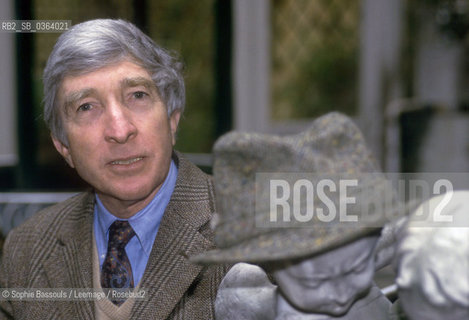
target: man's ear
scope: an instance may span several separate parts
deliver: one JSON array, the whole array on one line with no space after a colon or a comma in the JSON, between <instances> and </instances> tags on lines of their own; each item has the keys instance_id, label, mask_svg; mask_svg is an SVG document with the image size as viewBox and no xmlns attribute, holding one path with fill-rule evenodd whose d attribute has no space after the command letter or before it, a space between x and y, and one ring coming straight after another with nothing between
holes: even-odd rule
<instances>
[{"instance_id":1,"label":"man's ear","mask_svg":"<svg viewBox=\"0 0 469 320\"><path fill-rule=\"evenodd\" d=\"M178 126L179 120L180 120L181 112L180 110L175 110L170 116L169 120L173 146L175 145L176 141L176 134Z\"/></svg>"},{"instance_id":2,"label":"man's ear","mask_svg":"<svg viewBox=\"0 0 469 320\"><path fill-rule=\"evenodd\" d=\"M75 167L73 161L72 157L69 150L69 147L66 145L53 135L51 135L52 140L54 145L56 149L63 157L68 164L73 168Z\"/></svg>"}]
</instances>

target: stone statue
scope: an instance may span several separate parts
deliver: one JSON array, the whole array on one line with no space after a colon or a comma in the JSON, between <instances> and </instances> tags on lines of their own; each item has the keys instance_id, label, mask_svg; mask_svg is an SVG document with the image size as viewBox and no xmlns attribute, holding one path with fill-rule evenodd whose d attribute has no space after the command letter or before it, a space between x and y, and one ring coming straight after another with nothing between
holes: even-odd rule
<instances>
[{"instance_id":1,"label":"stone statue","mask_svg":"<svg viewBox=\"0 0 469 320\"><path fill-rule=\"evenodd\" d=\"M323 315L330 315L336 317L344 316L343 319L385 319L390 303L373 283L373 278L375 270L374 257L374 249L378 239L378 235L371 235L359 239L339 247L315 256L293 261L287 260L281 263L276 264L271 271L274 278L278 284L281 294L277 296L277 319L288 319L289 315L299 314L308 315L307 319L328 319ZM313 317L312 313L318 315Z\"/></svg>"},{"instance_id":2,"label":"stone statue","mask_svg":"<svg viewBox=\"0 0 469 320\"><path fill-rule=\"evenodd\" d=\"M413 212L405 226L400 231L395 264L397 275L396 282L398 286L398 301L393 308L393 319L430 320L469 320L469 191L456 191L434 197L420 205L418 209ZM442 217L452 221L440 222Z\"/></svg>"},{"instance_id":3,"label":"stone statue","mask_svg":"<svg viewBox=\"0 0 469 320\"><path fill-rule=\"evenodd\" d=\"M226 320L243 319L249 320L268 319L284 320L289 319L388 319L388 311L391 304L383 295L373 282L374 268L374 257L373 250L376 244L378 236L368 236L317 256L298 260L262 264L262 268L254 265L243 263L236 264L228 273L220 285L215 306L217 318ZM278 286L272 285L263 268L271 273Z\"/></svg>"},{"instance_id":4,"label":"stone statue","mask_svg":"<svg viewBox=\"0 0 469 320\"><path fill-rule=\"evenodd\" d=\"M216 305L216 317L221 320L242 319L345 319L349 320L388 319L390 303L373 282L376 260L383 260L375 251L382 228L387 223L405 215L405 207L395 199L392 188L379 170L359 130L347 116L332 112L315 120L307 131L297 135L281 137L269 135L234 132L226 134L217 141L214 148L214 180L218 213L214 223L216 249L191 258L193 262L204 264L245 262L236 265L230 270L220 285ZM339 193L346 189L348 195ZM288 194L299 190L299 194ZM343 182L349 185L344 189Z\"/></svg>"}]
</instances>

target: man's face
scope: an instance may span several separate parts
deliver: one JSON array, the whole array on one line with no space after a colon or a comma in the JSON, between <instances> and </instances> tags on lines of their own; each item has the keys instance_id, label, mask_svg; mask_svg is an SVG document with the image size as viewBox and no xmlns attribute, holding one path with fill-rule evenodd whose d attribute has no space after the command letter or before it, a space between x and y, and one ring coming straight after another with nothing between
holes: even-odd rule
<instances>
[{"instance_id":1,"label":"man's face","mask_svg":"<svg viewBox=\"0 0 469 320\"><path fill-rule=\"evenodd\" d=\"M55 147L82 178L93 186L108 210L121 217L132 215L149 203L165 180L169 168L180 112L175 112L168 118L166 108L160 98L148 72L141 67L127 60L119 62L83 75L67 77L63 80L58 98L58 102L63 111L62 117L68 141L68 146L53 137Z\"/></svg>"},{"instance_id":2,"label":"man's face","mask_svg":"<svg viewBox=\"0 0 469 320\"><path fill-rule=\"evenodd\" d=\"M374 275L374 261L373 252L378 238L374 236L360 239L325 253L287 265L283 268L274 271L273 275L286 299L295 307L303 312L339 316L345 314L356 300L368 292Z\"/></svg>"}]
</instances>

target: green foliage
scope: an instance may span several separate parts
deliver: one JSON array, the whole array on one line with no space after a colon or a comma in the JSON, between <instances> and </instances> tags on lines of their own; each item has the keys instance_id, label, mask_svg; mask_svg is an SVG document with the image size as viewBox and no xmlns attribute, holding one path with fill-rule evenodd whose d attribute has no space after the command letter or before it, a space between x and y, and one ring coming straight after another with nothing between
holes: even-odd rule
<instances>
[{"instance_id":1,"label":"green foliage","mask_svg":"<svg viewBox=\"0 0 469 320\"><path fill-rule=\"evenodd\" d=\"M355 111L357 95L357 85L356 72L357 66L356 61L357 57L356 52L349 52L344 50L338 45L331 43L330 45L319 48L313 52L309 60L302 61L298 67L302 71L294 81L288 83L283 90L274 94L281 100L288 101L288 104L292 106L286 116L289 118L304 118L315 117L325 113L331 110L341 111L352 115ZM281 116L282 112L280 109L277 114Z\"/></svg>"},{"instance_id":2,"label":"green foliage","mask_svg":"<svg viewBox=\"0 0 469 320\"><path fill-rule=\"evenodd\" d=\"M187 98L184 116L180 121L176 148L184 152L210 152L215 138L215 122L214 103L215 99L214 68L214 0L186 1L182 0L149 1L149 32L151 37L162 46L178 52L182 57L185 64L185 77Z\"/></svg>"},{"instance_id":3,"label":"green foliage","mask_svg":"<svg viewBox=\"0 0 469 320\"><path fill-rule=\"evenodd\" d=\"M332 110L339 111L352 115L356 112L358 91L358 52L359 1L324 0L318 1L290 0L275 0L272 19L273 25L272 58L273 62L272 75L272 119L277 120L295 119L316 117Z\"/></svg>"}]
</instances>

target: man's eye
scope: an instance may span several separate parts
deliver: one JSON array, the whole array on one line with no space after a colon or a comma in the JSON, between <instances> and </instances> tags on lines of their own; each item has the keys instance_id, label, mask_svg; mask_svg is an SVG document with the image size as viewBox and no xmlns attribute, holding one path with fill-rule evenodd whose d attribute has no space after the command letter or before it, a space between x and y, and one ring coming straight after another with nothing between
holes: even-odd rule
<instances>
[{"instance_id":1,"label":"man's eye","mask_svg":"<svg viewBox=\"0 0 469 320\"><path fill-rule=\"evenodd\" d=\"M133 93L134 98L138 99L142 99L143 98L147 95L146 93L141 91L138 91Z\"/></svg>"},{"instance_id":2,"label":"man's eye","mask_svg":"<svg viewBox=\"0 0 469 320\"><path fill-rule=\"evenodd\" d=\"M80 105L77 110L79 112L84 111L88 111L92 109L92 105L88 103L86 103L81 105Z\"/></svg>"}]
</instances>

